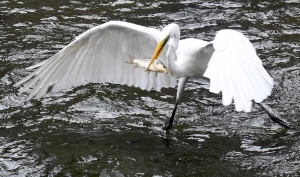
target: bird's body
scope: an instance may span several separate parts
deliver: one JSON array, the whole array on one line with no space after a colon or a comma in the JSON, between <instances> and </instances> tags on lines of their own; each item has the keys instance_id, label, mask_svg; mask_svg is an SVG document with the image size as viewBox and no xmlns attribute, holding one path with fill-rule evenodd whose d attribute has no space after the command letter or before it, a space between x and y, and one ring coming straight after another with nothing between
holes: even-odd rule
<instances>
[{"instance_id":1,"label":"bird's body","mask_svg":"<svg viewBox=\"0 0 300 177\"><path fill-rule=\"evenodd\" d=\"M200 49L207 46L209 42L198 39L191 38L187 38L179 41L178 50L176 50L177 60L177 64L182 67L181 68L181 72L184 72L180 75L187 77L191 77L198 78L203 77L203 75L207 67L207 65L211 57L213 51L213 47L207 48L206 52L200 53L199 52Z\"/></svg>"},{"instance_id":2,"label":"bird's body","mask_svg":"<svg viewBox=\"0 0 300 177\"><path fill-rule=\"evenodd\" d=\"M200 78L207 77L210 81L210 91L217 93L222 92L223 104L228 105L234 100L235 106L237 111L251 111L252 100L260 103L268 96L270 95L273 87L273 80L265 70L253 47L247 38L239 32L231 30L222 30L218 32L214 40L210 42L192 38L180 40L180 33L179 26L175 24L168 25L161 31L130 23L113 21L98 26L91 29L78 36L75 40L45 62L35 65L39 68L26 77L15 84L17 86L30 80L25 87L20 90L22 92L32 88L31 92L28 98L41 98L47 91L49 86L53 85L52 91L57 91L70 88L75 87L87 82L108 82L133 86L148 90L154 89L158 91L163 87L175 87L179 78L176 102L169 126L165 129L171 128L177 106L185 86L189 78ZM138 58L150 58L152 55L150 65L154 59L158 59L166 65L171 74L161 74L157 77L152 72L149 76L145 71L133 69L130 65L124 63L124 56L128 56L129 53Z\"/></svg>"}]
</instances>

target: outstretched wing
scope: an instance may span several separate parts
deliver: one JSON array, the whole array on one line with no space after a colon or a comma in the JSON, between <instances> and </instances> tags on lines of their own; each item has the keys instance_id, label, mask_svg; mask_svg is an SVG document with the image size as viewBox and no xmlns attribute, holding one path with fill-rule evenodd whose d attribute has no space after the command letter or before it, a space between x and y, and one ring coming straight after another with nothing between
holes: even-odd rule
<instances>
[{"instance_id":1,"label":"outstretched wing","mask_svg":"<svg viewBox=\"0 0 300 177\"><path fill-rule=\"evenodd\" d=\"M270 95L274 84L273 80L263 67L262 62L257 55L255 49L247 38L242 34L233 30L220 30L217 34L213 42L213 46L215 50L209 62L206 70L204 76L210 79L210 91L216 93L222 92L222 101L224 105L229 105L234 100L236 111L245 111L247 112L251 111L252 100L259 103L261 102Z\"/></svg>"},{"instance_id":2,"label":"outstretched wing","mask_svg":"<svg viewBox=\"0 0 300 177\"><path fill-rule=\"evenodd\" d=\"M138 58L150 58L159 39L160 31L153 29L125 22L118 22L114 21L100 25L89 30L80 35L72 42L56 54L44 62L30 68L40 67L39 68L15 84L17 86L24 83L29 80L26 86L21 89L20 92L26 91L31 88L30 94L27 99L31 99L32 97L39 98L45 94L51 85L53 85L52 91L58 91L62 89L66 89L78 86L88 82L109 82L111 83L131 85L147 90L154 89L158 91L163 87L175 86L177 81L171 75L159 74L157 78L153 72L149 75L140 68L134 69L134 65L125 64L125 61L128 60L128 53ZM165 55L161 55L160 60L164 63L166 63Z\"/></svg>"}]
</instances>

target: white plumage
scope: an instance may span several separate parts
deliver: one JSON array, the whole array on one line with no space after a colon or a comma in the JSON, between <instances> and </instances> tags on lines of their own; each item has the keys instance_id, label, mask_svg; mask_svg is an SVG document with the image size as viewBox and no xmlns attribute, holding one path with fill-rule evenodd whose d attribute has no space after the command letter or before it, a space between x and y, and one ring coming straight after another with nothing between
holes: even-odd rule
<instances>
[{"instance_id":1,"label":"white plumage","mask_svg":"<svg viewBox=\"0 0 300 177\"><path fill-rule=\"evenodd\" d=\"M91 29L78 36L75 40L45 62L35 65L39 68L26 77L15 84L17 86L29 81L21 90L21 92L27 91L31 88L28 99L42 97L47 91L49 86L53 85L52 91L57 91L81 85L87 82L111 82L111 83L131 85L147 90L154 89L158 91L163 87L174 87L179 79L176 105L173 112L174 116L176 109L184 88L189 78L201 78L205 77L210 79L210 91L216 93L222 92L222 101L224 105L229 105L234 100L235 106L237 111L251 111L252 99L256 102L262 102L266 97L270 95L273 87L273 80L265 70L252 45L248 39L242 34L233 30L222 30L218 32L212 43L197 39L186 39L180 40L180 33L178 25L174 24L167 25L162 31L125 22L112 21L98 26ZM158 74L157 78L153 72L149 75L141 69L134 69L132 65L124 64L128 57L128 53L138 58L157 58L166 64L171 74Z\"/></svg>"},{"instance_id":2,"label":"white plumage","mask_svg":"<svg viewBox=\"0 0 300 177\"><path fill-rule=\"evenodd\" d=\"M266 97L270 95L274 84L272 79L263 67L261 61L256 54L255 50L247 38L242 34L232 30L220 30L217 34L213 42L213 44L215 51L212 56L207 69L204 74L204 77L210 78L210 91L214 93L218 93L222 90L222 101L223 105L229 105L232 101L234 99L236 110L241 111L243 110L247 112L251 111L252 100L258 103L262 102Z\"/></svg>"},{"instance_id":3,"label":"white plumage","mask_svg":"<svg viewBox=\"0 0 300 177\"><path fill-rule=\"evenodd\" d=\"M17 86L27 81L33 77L20 92L24 92L33 87L27 99L42 97L47 91L49 86L53 85L52 91L56 92L60 90L78 86L88 82L98 83L99 82L106 82L130 85L146 90L154 89L158 91L163 87L174 87L178 81L170 75L160 74L156 77L153 73L148 74L141 69L134 69L134 66L126 64L125 61L128 60L128 54L131 54L137 58L150 58L159 39L160 32L158 30L124 22L115 21L109 22L91 29L78 36L75 40L45 62L36 65L38 69L14 85ZM167 58L163 57L159 59L165 64ZM33 65L31 69L36 68Z\"/></svg>"}]
</instances>

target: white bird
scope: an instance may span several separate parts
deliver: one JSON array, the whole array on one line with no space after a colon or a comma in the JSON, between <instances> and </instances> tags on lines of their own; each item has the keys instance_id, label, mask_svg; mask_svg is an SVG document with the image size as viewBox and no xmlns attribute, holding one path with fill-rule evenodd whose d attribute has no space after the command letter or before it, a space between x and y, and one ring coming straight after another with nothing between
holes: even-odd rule
<instances>
[{"instance_id":1,"label":"white bird","mask_svg":"<svg viewBox=\"0 0 300 177\"><path fill-rule=\"evenodd\" d=\"M236 111L243 111L247 112L251 111L252 100L259 104L270 95L274 84L273 80L264 68L251 43L242 33L232 30L222 30L217 33L215 39L210 42L191 38L180 40L180 32L178 24L168 24L162 31L126 22L116 21L111 21L88 30L79 36L72 42L49 59L30 68L38 68L26 77L19 81L13 86L18 86L30 80L19 92L24 92L32 88L27 99L42 97L48 90L50 86L53 86L52 91L56 92L65 89L78 86L88 82L99 83L108 82L118 84L124 84L148 90L154 89L158 91L163 87L174 87L179 79L175 106L168 125L163 129L170 129L172 126L176 110L185 86L190 78L206 78L210 80L210 86L209 90L214 93L218 93L222 92L222 102L225 106L230 104L234 101ZM157 78L153 72L149 75L141 69L135 69L130 65L124 63L129 53L137 58L149 58L152 54L151 61L158 59L166 65L171 74L159 74ZM278 123L288 128L279 118Z\"/></svg>"}]
</instances>

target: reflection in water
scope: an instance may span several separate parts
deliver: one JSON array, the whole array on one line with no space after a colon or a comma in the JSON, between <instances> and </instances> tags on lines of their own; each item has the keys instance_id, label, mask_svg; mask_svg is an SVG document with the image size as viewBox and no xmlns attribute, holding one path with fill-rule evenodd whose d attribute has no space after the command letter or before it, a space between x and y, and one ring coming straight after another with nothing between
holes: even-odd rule
<instances>
[{"instance_id":1,"label":"reflection in water","mask_svg":"<svg viewBox=\"0 0 300 177\"><path fill-rule=\"evenodd\" d=\"M135 88L110 84L89 84L57 93L50 93L40 100L24 101L26 94L17 94L17 89L12 87L14 83L29 73L24 68L47 59L87 29L110 20L122 20L160 29L168 23L175 22L180 25L183 38L194 37L212 41L216 30L227 28L235 29L242 32L250 38L266 68L274 78L276 83L273 93L265 102L284 119L298 127L300 91L299 86L299 2L295 1L186 1L179 2L175 1L102 1L102 3L90 0L66 1L8 1L0 1L0 77L1 81L0 88L0 176L85 176L205 176L227 176L231 174L238 176L299 176L299 132L295 130L286 131L269 120L260 107L255 106L252 113L239 113L234 111L233 106L223 107L220 103L220 96L210 93L197 83L189 82L183 97L183 103L179 106L174 129L166 134L161 128L171 113L175 99L176 88L164 89L160 92L152 91L148 92Z\"/></svg>"}]
</instances>

